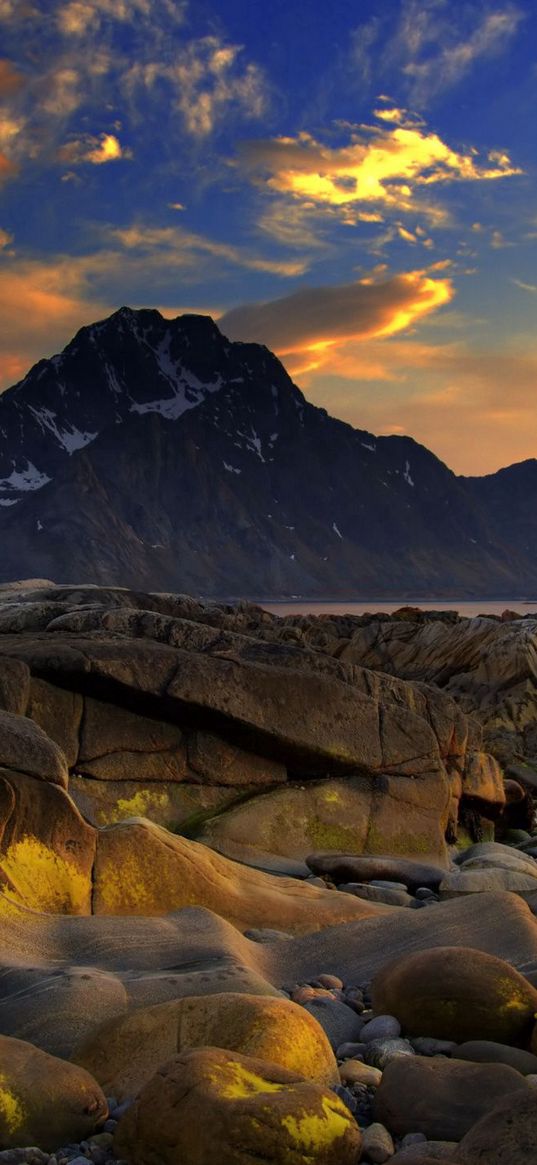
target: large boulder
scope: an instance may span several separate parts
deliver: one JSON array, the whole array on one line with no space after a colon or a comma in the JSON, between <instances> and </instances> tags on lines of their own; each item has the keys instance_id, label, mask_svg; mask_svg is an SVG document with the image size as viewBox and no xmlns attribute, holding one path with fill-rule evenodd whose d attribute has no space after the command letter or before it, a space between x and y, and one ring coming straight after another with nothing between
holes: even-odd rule
<instances>
[{"instance_id":1,"label":"large boulder","mask_svg":"<svg viewBox=\"0 0 537 1165\"><path fill-rule=\"evenodd\" d=\"M236 1053L208 1047L178 1055L166 1063L143 1089L119 1124L114 1139L114 1154L134 1165L175 1165L180 1159L191 1165L251 1165L261 1160L269 1165L358 1165L361 1153L361 1133L348 1109L335 1094L273 1064Z\"/></svg>"},{"instance_id":2,"label":"large boulder","mask_svg":"<svg viewBox=\"0 0 537 1165\"><path fill-rule=\"evenodd\" d=\"M162 914L193 904L206 906L243 929L251 927L270 927L301 934L355 918L373 916L386 908L283 877L278 879L228 860L196 842L171 834L148 821L139 818L99 830L93 878L93 909L96 914Z\"/></svg>"},{"instance_id":3,"label":"large boulder","mask_svg":"<svg viewBox=\"0 0 537 1165\"><path fill-rule=\"evenodd\" d=\"M178 726L156 719L150 719L127 709L86 697L84 704L84 715L81 728L77 770L94 778L115 781L121 780L166 781L182 781L188 774L185 736Z\"/></svg>"},{"instance_id":4,"label":"large boulder","mask_svg":"<svg viewBox=\"0 0 537 1165\"><path fill-rule=\"evenodd\" d=\"M511 966L499 958L467 947L437 947L436 949L409 954L389 963L372 980L373 1007L377 1013L395 1015L401 1023L404 1034L411 1037L425 1035L460 1043L474 1039L487 1040L516 1045L529 1045L534 1016L537 1009L537 990Z\"/></svg>"},{"instance_id":5,"label":"large boulder","mask_svg":"<svg viewBox=\"0 0 537 1165\"><path fill-rule=\"evenodd\" d=\"M532 1165L535 1159L535 1150L537 1142L537 1090L527 1089L514 1095L511 1093L503 1098L469 1130L457 1147L456 1159L457 1165Z\"/></svg>"},{"instance_id":6,"label":"large boulder","mask_svg":"<svg viewBox=\"0 0 537 1165\"><path fill-rule=\"evenodd\" d=\"M4 711L0 711L0 765L66 788L68 783L68 769L65 757L61 750L36 723L25 717Z\"/></svg>"},{"instance_id":7,"label":"large boulder","mask_svg":"<svg viewBox=\"0 0 537 1165\"><path fill-rule=\"evenodd\" d=\"M0 769L0 883L9 897L32 909L49 913L90 914L92 907L92 875L96 844L96 832L84 820L64 789L54 784L6 769Z\"/></svg>"},{"instance_id":8,"label":"large boulder","mask_svg":"<svg viewBox=\"0 0 537 1165\"><path fill-rule=\"evenodd\" d=\"M205 820L224 811L237 800L237 790L229 785L216 785L194 784L186 781L126 780L90 779L75 772L69 779L69 794L84 817L90 824L99 827L116 823L135 817L144 817L167 829L190 836L197 836ZM253 795L256 790L256 785L241 788L242 795Z\"/></svg>"},{"instance_id":9,"label":"large boulder","mask_svg":"<svg viewBox=\"0 0 537 1165\"><path fill-rule=\"evenodd\" d=\"M123 1098L136 1095L168 1057L189 1048L212 1046L234 1051L278 1065L317 1083L331 1085L339 1080L336 1060L324 1031L306 1010L288 1000L243 994L225 993L177 1000L150 1008L144 1008L106 1023L77 1050L74 1058L99 1081L107 1095Z\"/></svg>"},{"instance_id":10,"label":"large boulder","mask_svg":"<svg viewBox=\"0 0 537 1165\"><path fill-rule=\"evenodd\" d=\"M368 882L374 880L385 880L404 883L411 892L421 887L428 887L436 891L446 875L446 871L441 866L384 854L368 855L358 855L341 853L311 853L307 859L307 864L313 873L329 878L337 884L347 882Z\"/></svg>"},{"instance_id":11,"label":"large boulder","mask_svg":"<svg viewBox=\"0 0 537 1165\"><path fill-rule=\"evenodd\" d=\"M0 1148L6 1149L29 1145L52 1151L63 1145L85 1139L106 1116L108 1111L105 1096L95 1081L84 1069L49 1055L27 1042L0 1035Z\"/></svg>"},{"instance_id":12,"label":"large boulder","mask_svg":"<svg viewBox=\"0 0 537 1165\"><path fill-rule=\"evenodd\" d=\"M485 1113L489 1113L496 1103L510 1093L517 1093L521 1088L529 1091L529 1087L517 1071L509 1066L497 1064L474 1064L442 1057L404 1057L392 1058L384 1070L381 1083L375 1094L375 1119L384 1124L393 1135L402 1136L419 1130L430 1139L459 1141Z\"/></svg>"}]
</instances>

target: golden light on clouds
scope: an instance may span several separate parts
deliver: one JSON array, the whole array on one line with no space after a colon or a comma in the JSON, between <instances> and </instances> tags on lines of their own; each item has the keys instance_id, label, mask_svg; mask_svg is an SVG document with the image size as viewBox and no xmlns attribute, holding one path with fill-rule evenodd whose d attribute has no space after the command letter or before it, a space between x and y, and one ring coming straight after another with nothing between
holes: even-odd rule
<instances>
[{"instance_id":1,"label":"golden light on clouds","mask_svg":"<svg viewBox=\"0 0 537 1165\"><path fill-rule=\"evenodd\" d=\"M231 338L264 343L281 356L295 375L314 366L318 369L332 365L340 348L348 341L387 337L408 329L424 317L450 302L454 293L451 280L447 277L433 277L427 272L420 270L384 278L367 277L349 284L316 288L306 288L268 303L245 305L226 312L219 321L224 333Z\"/></svg>"},{"instance_id":2,"label":"golden light on clouds","mask_svg":"<svg viewBox=\"0 0 537 1165\"><path fill-rule=\"evenodd\" d=\"M99 136L87 135L73 140L63 145L58 152L58 160L69 165L87 164L100 165L119 160L132 159L132 151L123 147L117 137L112 134L104 133Z\"/></svg>"},{"instance_id":3,"label":"golden light on clouds","mask_svg":"<svg viewBox=\"0 0 537 1165\"><path fill-rule=\"evenodd\" d=\"M372 204L399 211L420 211L439 221L442 217L441 209L428 207L416 196L421 188L457 181L489 181L521 174L521 170L513 165L507 153L490 152L481 164L474 149L465 154L454 150L437 134L416 125L397 125L393 128L367 127L353 133L349 145L338 147L324 145L308 133L244 144L239 160L257 183L264 183L268 190L317 204L345 209L361 203ZM385 121L397 121L406 117L406 110L377 111Z\"/></svg>"}]
</instances>

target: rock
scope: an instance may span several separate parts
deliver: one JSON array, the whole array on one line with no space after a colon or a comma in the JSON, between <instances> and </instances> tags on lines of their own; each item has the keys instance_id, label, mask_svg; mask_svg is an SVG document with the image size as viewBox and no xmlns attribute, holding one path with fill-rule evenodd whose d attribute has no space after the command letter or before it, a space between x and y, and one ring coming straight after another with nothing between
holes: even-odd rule
<instances>
[{"instance_id":1,"label":"rock","mask_svg":"<svg viewBox=\"0 0 537 1165\"><path fill-rule=\"evenodd\" d=\"M374 1067L353 1059L349 1059L342 1064L339 1071L342 1083L361 1084L367 1087L378 1087L382 1078L382 1072L378 1069Z\"/></svg>"},{"instance_id":2,"label":"rock","mask_svg":"<svg viewBox=\"0 0 537 1165\"><path fill-rule=\"evenodd\" d=\"M398 1038L401 1033L401 1026L398 1020L394 1016L388 1015L378 1015L363 1026L360 1036L361 1040L366 1044L373 1040Z\"/></svg>"},{"instance_id":3,"label":"rock","mask_svg":"<svg viewBox=\"0 0 537 1165\"><path fill-rule=\"evenodd\" d=\"M68 784L68 770L66 760L60 749L37 724L23 716L19 716L7 711L0 711L0 766L38 778L66 789Z\"/></svg>"},{"instance_id":4,"label":"rock","mask_svg":"<svg viewBox=\"0 0 537 1165\"><path fill-rule=\"evenodd\" d=\"M317 981L318 985L326 989L333 990L333 989L340 990L344 990L344 983L337 975L323 973L317 977Z\"/></svg>"},{"instance_id":5,"label":"rock","mask_svg":"<svg viewBox=\"0 0 537 1165\"><path fill-rule=\"evenodd\" d=\"M82 695L50 684L43 680L33 676L31 682L27 711L27 715L60 747L70 768L75 765L79 754L79 738L84 708L84 701Z\"/></svg>"},{"instance_id":6,"label":"rock","mask_svg":"<svg viewBox=\"0 0 537 1165\"><path fill-rule=\"evenodd\" d=\"M439 1161L455 1161L453 1154L457 1148L457 1143L452 1141L428 1140L424 1137L421 1142L410 1145L400 1149L392 1159L393 1165L435 1165ZM403 1142L408 1138L403 1138Z\"/></svg>"},{"instance_id":7,"label":"rock","mask_svg":"<svg viewBox=\"0 0 537 1165\"><path fill-rule=\"evenodd\" d=\"M412 1046L418 1055L429 1056L443 1055L448 1056L454 1055L458 1050L459 1046L456 1042L447 1040L440 1040L429 1037L416 1037L411 1040Z\"/></svg>"},{"instance_id":8,"label":"rock","mask_svg":"<svg viewBox=\"0 0 537 1165\"><path fill-rule=\"evenodd\" d=\"M537 1092L527 1089L500 1099L495 1107L481 1118L468 1132L458 1145L456 1158L457 1165L531 1165L535 1159L535 1147L537 1143Z\"/></svg>"},{"instance_id":9,"label":"rock","mask_svg":"<svg viewBox=\"0 0 537 1165\"><path fill-rule=\"evenodd\" d=\"M74 773L69 780L69 794L87 821L98 828L136 817L146 817L156 824L175 832L181 832L188 836L200 829L204 820L223 810L236 799L237 792L230 786L212 786L193 784L186 781L147 781L95 779ZM255 792L253 786L248 792Z\"/></svg>"},{"instance_id":10,"label":"rock","mask_svg":"<svg viewBox=\"0 0 537 1165\"><path fill-rule=\"evenodd\" d=\"M233 787L252 786L272 786L280 784L287 779L287 772L284 765L239 748L210 733L199 731L190 736L188 743L188 760L190 768L206 783Z\"/></svg>"},{"instance_id":11,"label":"rock","mask_svg":"<svg viewBox=\"0 0 537 1165\"><path fill-rule=\"evenodd\" d=\"M520 1048L516 1048L486 1040L467 1041L457 1047L456 1054L458 1059L471 1061L475 1063L503 1063L512 1067L524 1076L537 1073L537 1056Z\"/></svg>"},{"instance_id":12,"label":"rock","mask_svg":"<svg viewBox=\"0 0 537 1165\"><path fill-rule=\"evenodd\" d=\"M452 898L462 895L496 891L507 891L515 893L537 889L535 876L519 870L510 870L493 867L485 869L464 869L455 873L446 875L439 888L441 899Z\"/></svg>"},{"instance_id":13,"label":"rock","mask_svg":"<svg viewBox=\"0 0 537 1165\"><path fill-rule=\"evenodd\" d=\"M22 967L3 968L0 1004L0 1030L3 1034L25 1040L56 1056L69 1059L75 1047L100 1025L110 1019L125 1014L128 1005L126 988L117 975L91 967L70 966L64 969L52 968L43 969Z\"/></svg>"},{"instance_id":14,"label":"rock","mask_svg":"<svg viewBox=\"0 0 537 1165\"><path fill-rule=\"evenodd\" d=\"M308 856L306 860L309 867L314 873L329 877L337 884L341 882L369 882L380 879L392 879L402 882L411 892L423 885L436 890L446 875L446 870L440 867L422 864L401 858L384 856L358 856L346 853L315 853Z\"/></svg>"},{"instance_id":15,"label":"rock","mask_svg":"<svg viewBox=\"0 0 537 1165\"><path fill-rule=\"evenodd\" d=\"M394 1059L386 1066L380 1087L376 1090L374 1106L375 1119L386 1125L392 1134L402 1136L417 1129L431 1139L460 1140L482 1116L493 1108L496 1101L527 1087L514 1069L502 1064L475 1064L442 1058L426 1058L416 1057Z\"/></svg>"},{"instance_id":16,"label":"rock","mask_svg":"<svg viewBox=\"0 0 537 1165\"><path fill-rule=\"evenodd\" d=\"M140 715L125 708L120 708L105 702L86 697L84 701L84 714L80 736L80 746L77 764L78 771L94 778L114 781L129 780L148 782L175 782L184 780L188 773L185 736L182 731L175 725Z\"/></svg>"},{"instance_id":17,"label":"rock","mask_svg":"<svg viewBox=\"0 0 537 1165\"><path fill-rule=\"evenodd\" d=\"M370 884L350 883L344 883L339 885L338 889L342 891L350 893L359 898L392 906L401 906L410 907L414 900L406 891L385 889Z\"/></svg>"},{"instance_id":18,"label":"rock","mask_svg":"<svg viewBox=\"0 0 537 1165\"><path fill-rule=\"evenodd\" d=\"M138 1010L102 1025L75 1054L74 1059L98 1080L107 1094L112 1093L120 1099L135 1095L168 1057L189 1048L205 1046L221 1047L274 1064L321 1084L333 1084L338 1078L336 1061L324 1032L306 1010L288 1000L241 994L224 993L198 997L192 997Z\"/></svg>"},{"instance_id":19,"label":"rock","mask_svg":"<svg viewBox=\"0 0 537 1165\"><path fill-rule=\"evenodd\" d=\"M181 1159L191 1165L204 1165L217 1160L220 1165L248 1165L258 1159L277 1165L301 1165L306 1158L313 1165L358 1165L361 1149L361 1133L346 1106L332 1093L281 1068L257 1059L213 1048L205 1048L176 1056L167 1062L147 1084L118 1125L114 1140L114 1154L134 1165L148 1165L158 1159L160 1165L175 1165Z\"/></svg>"},{"instance_id":20,"label":"rock","mask_svg":"<svg viewBox=\"0 0 537 1165\"><path fill-rule=\"evenodd\" d=\"M393 1037L391 1038L375 1039L364 1045L364 1058L366 1063L374 1066L381 1070L394 1058L415 1056L415 1052L409 1041L399 1038Z\"/></svg>"},{"instance_id":21,"label":"rock","mask_svg":"<svg viewBox=\"0 0 537 1165\"><path fill-rule=\"evenodd\" d=\"M30 670L21 660L4 657L1 662L0 669L0 708L10 713L22 716L26 715L30 689Z\"/></svg>"},{"instance_id":22,"label":"rock","mask_svg":"<svg viewBox=\"0 0 537 1165\"><path fill-rule=\"evenodd\" d=\"M325 1032L334 1051L343 1043L356 1041L361 1034L362 1026L361 1020L352 1009L342 1002L327 998L317 997L304 1004L304 1009L318 1022Z\"/></svg>"},{"instance_id":23,"label":"rock","mask_svg":"<svg viewBox=\"0 0 537 1165\"><path fill-rule=\"evenodd\" d=\"M387 1129L380 1123L374 1122L363 1130L362 1135L362 1150L365 1160L381 1165L392 1157L394 1153L394 1146L392 1138Z\"/></svg>"},{"instance_id":24,"label":"rock","mask_svg":"<svg viewBox=\"0 0 537 1165\"><path fill-rule=\"evenodd\" d=\"M372 981L372 995L374 1011L394 1014L400 1021L404 1032L411 1037L425 1032L438 1039L452 1039L459 1043L474 1039L490 1040L510 1044L522 1044L529 1041L534 1013L537 1009L537 992L523 976L502 960L474 949L462 947L442 947L408 955L389 963Z\"/></svg>"},{"instance_id":25,"label":"rock","mask_svg":"<svg viewBox=\"0 0 537 1165\"><path fill-rule=\"evenodd\" d=\"M27 1042L0 1035L0 1145L7 1149L26 1144L50 1151L65 1143L84 1139L107 1116L107 1105L104 1095L92 1077L81 1068L46 1054Z\"/></svg>"},{"instance_id":26,"label":"rock","mask_svg":"<svg viewBox=\"0 0 537 1165\"><path fill-rule=\"evenodd\" d=\"M243 929L253 927L275 927L297 933L374 913L381 908L289 878L274 878L259 871L234 863L193 841L171 834L148 821L140 819L117 824L99 831L93 878L93 909L96 914L163 914L194 903L208 907Z\"/></svg>"},{"instance_id":27,"label":"rock","mask_svg":"<svg viewBox=\"0 0 537 1165\"><path fill-rule=\"evenodd\" d=\"M0 769L0 879L11 899L31 909L49 913L87 914L91 912L93 866L95 857L96 833L84 820L64 789L55 784L7 769Z\"/></svg>"}]
</instances>

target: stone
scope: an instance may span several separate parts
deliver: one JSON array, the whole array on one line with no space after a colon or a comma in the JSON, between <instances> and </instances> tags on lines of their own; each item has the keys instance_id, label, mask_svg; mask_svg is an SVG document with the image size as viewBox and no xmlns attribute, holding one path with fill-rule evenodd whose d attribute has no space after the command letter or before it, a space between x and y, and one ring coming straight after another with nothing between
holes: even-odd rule
<instances>
[{"instance_id":1,"label":"stone","mask_svg":"<svg viewBox=\"0 0 537 1165\"><path fill-rule=\"evenodd\" d=\"M145 817L164 828L190 836L198 832L205 820L225 809L236 800L237 792L230 786L211 786L191 783L186 781L148 781L93 779L74 772L69 780L69 794L86 820L96 828L120 822L133 817ZM256 790L251 787L242 791L252 793Z\"/></svg>"},{"instance_id":2,"label":"stone","mask_svg":"<svg viewBox=\"0 0 537 1165\"><path fill-rule=\"evenodd\" d=\"M191 997L137 1010L104 1024L75 1052L74 1059L97 1079L105 1092L122 1100L139 1092L165 1060L189 1048L207 1046L220 1047L278 1065L317 1083L331 1085L338 1079L336 1060L324 1031L305 1009L288 1000L234 993L219 993L200 997Z\"/></svg>"},{"instance_id":3,"label":"stone","mask_svg":"<svg viewBox=\"0 0 537 1165\"><path fill-rule=\"evenodd\" d=\"M430 1140L423 1138L422 1142L409 1145L400 1149L391 1160L394 1165L435 1165L439 1161L453 1161L455 1165L454 1153L457 1148L457 1143L452 1141L436 1140ZM403 1137L403 1143L407 1139Z\"/></svg>"},{"instance_id":4,"label":"stone","mask_svg":"<svg viewBox=\"0 0 537 1165\"><path fill-rule=\"evenodd\" d=\"M401 1026L398 1020L394 1016L388 1015L377 1015L363 1026L360 1036L361 1040L366 1044L373 1040L398 1038L401 1033Z\"/></svg>"},{"instance_id":5,"label":"stone","mask_svg":"<svg viewBox=\"0 0 537 1165\"><path fill-rule=\"evenodd\" d=\"M407 1058L415 1055L414 1049L408 1040L400 1038L392 1037L372 1040L368 1043L363 1045L364 1050L363 1053L365 1062L383 1071L387 1064L391 1062L394 1058Z\"/></svg>"},{"instance_id":6,"label":"stone","mask_svg":"<svg viewBox=\"0 0 537 1165\"><path fill-rule=\"evenodd\" d=\"M84 705L83 697L78 693L52 685L33 675L31 682L27 714L61 749L70 768L76 764L79 753L79 737Z\"/></svg>"},{"instance_id":7,"label":"stone","mask_svg":"<svg viewBox=\"0 0 537 1165\"><path fill-rule=\"evenodd\" d=\"M287 770L283 764L241 749L208 732L199 731L192 734L188 740L188 761L190 769L205 783L213 785L240 787L279 785L287 780Z\"/></svg>"},{"instance_id":8,"label":"stone","mask_svg":"<svg viewBox=\"0 0 537 1165\"><path fill-rule=\"evenodd\" d=\"M162 914L193 904L206 906L243 929L251 927L273 927L299 933L374 913L382 908L284 877L276 879L259 871L232 862L196 842L171 834L146 820L137 819L104 828L98 832L93 878L93 909L96 914Z\"/></svg>"},{"instance_id":9,"label":"stone","mask_svg":"<svg viewBox=\"0 0 537 1165\"><path fill-rule=\"evenodd\" d=\"M500 1099L495 1107L474 1124L458 1145L456 1156L457 1165L532 1165L535 1159L535 1147L537 1143L537 1092L527 1089Z\"/></svg>"},{"instance_id":10,"label":"stone","mask_svg":"<svg viewBox=\"0 0 537 1165\"><path fill-rule=\"evenodd\" d=\"M22 1144L35 1145L44 1150L51 1151L70 1141L82 1141L107 1116L107 1103L104 1095L92 1077L82 1069L39 1050L29 1043L0 1035L0 1144L4 1148L16 1148Z\"/></svg>"},{"instance_id":11,"label":"stone","mask_svg":"<svg viewBox=\"0 0 537 1165\"><path fill-rule=\"evenodd\" d=\"M447 1040L440 1040L429 1037L416 1037L411 1040L412 1046L418 1055L431 1056L441 1055L448 1056L454 1055L458 1052L459 1046L456 1042Z\"/></svg>"},{"instance_id":12,"label":"stone","mask_svg":"<svg viewBox=\"0 0 537 1165\"><path fill-rule=\"evenodd\" d=\"M406 891L385 889L370 884L348 883L344 883L339 885L338 889L352 894L367 901L377 902L392 906L410 907L414 900Z\"/></svg>"},{"instance_id":13,"label":"stone","mask_svg":"<svg viewBox=\"0 0 537 1165\"><path fill-rule=\"evenodd\" d=\"M529 1091L520 1076L514 1069L502 1064L476 1064L445 1058L398 1057L386 1065L380 1085L375 1094L374 1111L375 1119L386 1125L392 1134L399 1136L418 1130L431 1139L459 1141L485 1113L490 1112L496 1102L510 1093L517 1094L521 1087Z\"/></svg>"},{"instance_id":14,"label":"stone","mask_svg":"<svg viewBox=\"0 0 537 1165\"><path fill-rule=\"evenodd\" d=\"M361 1084L367 1087L378 1087L382 1078L382 1072L378 1069L374 1067L353 1059L348 1059L340 1067L340 1078L343 1083L357 1084Z\"/></svg>"},{"instance_id":15,"label":"stone","mask_svg":"<svg viewBox=\"0 0 537 1165\"><path fill-rule=\"evenodd\" d=\"M395 1149L392 1137L386 1128L378 1122L374 1122L362 1131L362 1150L365 1160L381 1165L393 1157Z\"/></svg>"},{"instance_id":16,"label":"stone","mask_svg":"<svg viewBox=\"0 0 537 1165\"><path fill-rule=\"evenodd\" d=\"M161 1165L175 1165L180 1160L196 1165L217 1161L222 1165L248 1165L260 1159L273 1165L302 1165L306 1159L312 1165L357 1165L361 1152L361 1136L358 1126L342 1101L331 1092L275 1065L236 1053L212 1048L205 1048L177 1055L167 1062L142 1090L119 1124L114 1137L114 1155L134 1165L149 1165L157 1159Z\"/></svg>"},{"instance_id":17,"label":"stone","mask_svg":"<svg viewBox=\"0 0 537 1165\"><path fill-rule=\"evenodd\" d=\"M318 997L304 1003L303 1007L318 1022L325 1032L333 1049L336 1050L341 1044L355 1040L361 1036L362 1025L361 1020L352 1009L341 1001L324 997Z\"/></svg>"},{"instance_id":18,"label":"stone","mask_svg":"<svg viewBox=\"0 0 537 1165\"><path fill-rule=\"evenodd\" d=\"M76 1046L107 1020L125 1013L128 1005L127 990L118 975L93 967L71 966L64 968L50 967L46 969L22 967L3 968L0 1004L0 1030L3 1034L25 1040L56 1056L66 1059L70 1058Z\"/></svg>"},{"instance_id":19,"label":"stone","mask_svg":"<svg viewBox=\"0 0 537 1165\"><path fill-rule=\"evenodd\" d=\"M471 1061L475 1063L502 1063L507 1064L515 1069L524 1076L537 1073L537 1056L523 1049L484 1040L467 1041L457 1047L456 1054L458 1059Z\"/></svg>"},{"instance_id":20,"label":"stone","mask_svg":"<svg viewBox=\"0 0 537 1165\"><path fill-rule=\"evenodd\" d=\"M450 1039L460 1043L474 1039L490 1040L510 1044L528 1044L534 1015L537 1009L537 990L510 965L494 956L466 947L441 947L410 954L389 963L372 979L373 1010L394 1015L400 1020L403 1031L407 1036L429 1035L439 1039Z\"/></svg>"},{"instance_id":21,"label":"stone","mask_svg":"<svg viewBox=\"0 0 537 1165\"><path fill-rule=\"evenodd\" d=\"M76 807L62 787L20 772L0 769L0 854L0 878L11 898L32 909L57 914L90 914L92 906L92 876L96 845L96 833L83 819Z\"/></svg>"},{"instance_id":22,"label":"stone","mask_svg":"<svg viewBox=\"0 0 537 1165\"><path fill-rule=\"evenodd\" d=\"M3 657L0 662L0 708L10 713L22 716L26 715L30 689L30 670L26 664L16 658Z\"/></svg>"},{"instance_id":23,"label":"stone","mask_svg":"<svg viewBox=\"0 0 537 1165\"><path fill-rule=\"evenodd\" d=\"M37 724L27 718L10 712L0 711L0 766L38 778L66 789L68 784L68 770L65 757L60 749Z\"/></svg>"},{"instance_id":24,"label":"stone","mask_svg":"<svg viewBox=\"0 0 537 1165\"><path fill-rule=\"evenodd\" d=\"M185 735L176 725L144 716L123 707L86 697L80 737L80 749L77 764L78 771L99 779L115 781L128 780L168 782L181 781L188 775Z\"/></svg>"},{"instance_id":25,"label":"stone","mask_svg":"<svg viewBox=\"0 0 537 1165\"><path fill-rule=\"evenodd\" d=\"M342 852L334 854L322 853L310 854L307 858L307 864L314 873L328 877L337 884L341 882L369 882L380 879L398 880L412 892L421 885L436 890L446 875L445 868L423 864L398 857L378 855L372 856L359 856Z\"/></svg>"},{"instance_id":26,"label":"stone","mask_svg":"<svg viewBox=\"0 0 537 1165\"><path fill-rule=\"evenodd\" d=\"M506 891L514 893L530 891L537 888L536 877L534 873L528 873L522 870L510 869L502 869L498 867L478 868L468 869L466 867L456 873L446 875L441 884L439 889L441 900L467 894L471 894L495 891Z\"/></svg>"}]
</instances>

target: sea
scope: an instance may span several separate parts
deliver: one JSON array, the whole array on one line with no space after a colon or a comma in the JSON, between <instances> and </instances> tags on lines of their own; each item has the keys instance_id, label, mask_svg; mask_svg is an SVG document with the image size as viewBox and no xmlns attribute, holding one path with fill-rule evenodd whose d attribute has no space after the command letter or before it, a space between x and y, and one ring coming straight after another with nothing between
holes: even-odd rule
<instances>
[{"instance_id":1,"label":"sea","mask_svg":"<svg viewBox=\"0 0 537 1165\"><path fill-rule=\"evenodd\" d=\"M316 601L296 599L269 602L259 601L258 606L279 616L307 614L317 615L326 614L336 615L378 613L390 614L404 606L418 607L424 611L453 611L470 618L482 615L500 615L506 610L537 617L537 600L504 599L499 601L483 600L447 600L443 599L422 601L418 598L390 602L372 599L365 601L346 600L342 601Z\"/></svg>"}]
</instances>

